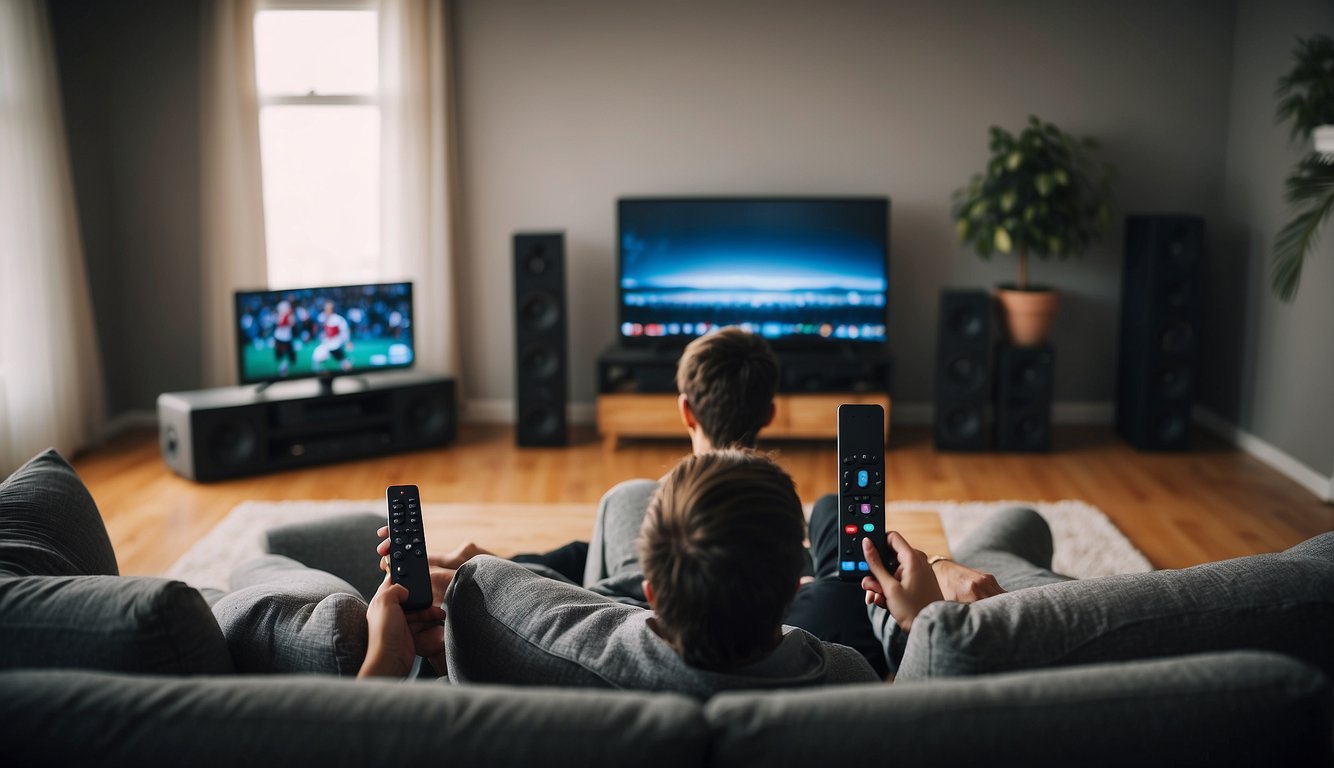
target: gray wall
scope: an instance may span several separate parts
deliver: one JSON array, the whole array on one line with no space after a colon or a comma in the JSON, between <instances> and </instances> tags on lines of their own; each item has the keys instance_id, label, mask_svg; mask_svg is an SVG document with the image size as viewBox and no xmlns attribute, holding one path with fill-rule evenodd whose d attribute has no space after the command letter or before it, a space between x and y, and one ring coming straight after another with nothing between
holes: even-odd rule
<instances>
[{"instance_id":1,"label":"gray wall","mask_svg":"<svg viewBox=\"0 0 1334 768\"><path fill-rule=\"evenodd\" d=\"M655 2L459 0L456 19L464 241L461 283L466 398L510 398L513 389L510 234L519 229L554 227L568 231L573 398L589 402L594 396L593 359L615 334L614 199L630 194L888 194L892 200L891 341L898 363L895 397L901 402L930 401L938 287L945 285L990 285L1013 277L1012 261L983 262L954 245L949 193L983 165L989 124L1018 128L1032 112L1074 133L1096 135L1122 174L1116 187L1118 211L1186 211L1220 219L1234 10L1214 0L1169 3L952 0L948 2ZM1065 302L1055 334L1058 400L1105 401L1112 399L1122 239L1119 220L1102 243L1077 262L1037 264L1034 278L1059 285Z\"/></svg>"},{"instance_id":2,"label":"gray wall","mask_svg":"<svg viewBox=\"0 0 1334 768\"><path fill-rule=\"evenodd\" d=\"M97 330L105 367L110 414L153 409L157 393L200 385L200 268L198 255L199 153L197 108L199 9L197 0L119 0L115 3L80 0L52 0L49 4L83 245L88 265Z\"/></svg>"},{"instance_id":3,"label":"gray wall","mask_svg":"<svg viewBox=\"0 0 1334 768\"><path fill-rule=\"evenodd\" d=\"M1283 181L1311 145L1290 143L1288 126L1274 123L1276 81L1291 68L1294 38L1321 32L1334 35L1334 4L1324 0L1243 0L1238 3L1226 162L1225 215L1220 224L1222 243L1214 254L1211 302L1214 318L1208 357L1217 376L1205 378L1201 402L1235 424L1283 450L1321 475L1334 475L1334 227L1327 223L1317 253L1307 259L1298 299L1285 306L1269 290L1270 247L1276 233L1293 215L1283 198Z\"/></svg>"}]
</instances>

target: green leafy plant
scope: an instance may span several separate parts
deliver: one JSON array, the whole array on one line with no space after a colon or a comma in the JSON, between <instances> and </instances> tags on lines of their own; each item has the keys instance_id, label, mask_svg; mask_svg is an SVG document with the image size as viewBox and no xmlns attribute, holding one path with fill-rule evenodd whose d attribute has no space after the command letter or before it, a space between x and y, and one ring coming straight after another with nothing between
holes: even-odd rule
<instances>
[{"instance_id":1,"label":"green leafy plant","mask_svg":"<svg viewBox=\"0 0 1334 768\"><path fill-rule=\"evenodd\" d=\"M1015 253L1018 258L1018 290L1028 290L1028 256L1063 259L1081 253L1100 236L1110 217L1108 205L1113 168L1105 164L1095 168L1089 154L1098 147L1092 138L1077 139L1033 115L1018 136L994 125L990 130L990 157L984 172L974 175L967 186L954 191L953 217L960 242L971 246L980 258L989 260L994 253Z\"/></svg>"},{"instance_id":2,"label":"green leafy plant","mask_svg":"<svg viewBox=\"0 0 1334 768\"><path fill-rule=\"evenodd\" d=\"M1334 209L1334 157L1312 153L1300 161L1287 180L1285 199L1299 211L1278 233L1274 239L1271 267L1271 289L1283 302L1291 302L1298 292L1305 258L1316 248L1321 227ZM1304 40L1299 37L1294 52L1296 62L1292 71L1280 79L1276 94L1279 99L1276 115L1277 122L1290 121L1293 140L1307 141L1316 127L1334 124L1334 39L1319 34Z\"/></svg>"},{"instance_id":3,"label":"green leafy plant","mask_svg":"<svg viewBox=\"0 0 1334 768\"><path fill-rule=\"evenodd\" d=\"M1292 120L1291 133L1293 140L1305 141L1317 126L1334 124L1334 37L1317 35L1306 39L1298 38L1294 54L1296 61L1293 70L1279 80L1275 95L1279 100L1276 119L1280 122Z\"/></svg>"}]
</instances>

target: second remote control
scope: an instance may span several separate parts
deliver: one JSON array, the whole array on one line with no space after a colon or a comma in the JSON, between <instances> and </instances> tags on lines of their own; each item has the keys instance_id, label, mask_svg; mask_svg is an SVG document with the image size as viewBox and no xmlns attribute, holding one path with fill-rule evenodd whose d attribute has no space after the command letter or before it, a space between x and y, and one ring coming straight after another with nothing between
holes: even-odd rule
<instances>
[{"instance_id":1,"label":"second remote control","mask_svg":"<svg viewBox=\"0 0 1334 768\"><path fill-rule=\"evenodd\" d=\"M892 574L898 568L886 539L884 436L884 409L878 404L842 404L838 409L839 532L838 575L844 581L860 581L870 570L862 549L862 539L870 539L878 550L881 560Z\"/></svg>"},{"instance_id":2,"label":"second remote control","mask_svg":"<svg viewBox=\"0 0 1334 768\"><path fill-rule=\"evenodd\" d=\"M402 585L408 589L409 595L403 606L405 612L425 609L432 604L432 590L427 558L419 491L417 485L394 485L387 488L387 498L390 548L389 553L389 572L393 583Z\"/></svg>"}]
</instances>

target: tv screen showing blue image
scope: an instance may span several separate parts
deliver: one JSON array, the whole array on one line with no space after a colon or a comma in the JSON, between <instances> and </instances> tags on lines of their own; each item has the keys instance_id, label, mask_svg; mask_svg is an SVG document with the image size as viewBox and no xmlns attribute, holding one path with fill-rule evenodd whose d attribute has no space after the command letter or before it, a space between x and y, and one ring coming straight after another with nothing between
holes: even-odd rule
<instances>
[{"instance_id":1,"label":"tv screen showing blue image","mask_svg":"<svg viewBox=\"0 0 1334 768\"><path fill-rule=\"evenodd\" d=\"M885 198L823 199L747 199L637 198L618 201L620 272L620 337L631 342L649 340L684 342L722 326L737 325L775 341L837 341L885 343L888 291L887 256L889 201Z\"/></svg>"},{"instance_id":2,"label":"tv screen showing blue image","mask_svg":"<svg viewBox=\"0 0 1334 768\"><path fill-rule=\"evenodd\" d=\"M271 291L240 291L235 294L239 378L243 384L291 379L340 375L409 367L414 364L412 283L395 283L305 288Z\"/></svg>"}]
</instances>

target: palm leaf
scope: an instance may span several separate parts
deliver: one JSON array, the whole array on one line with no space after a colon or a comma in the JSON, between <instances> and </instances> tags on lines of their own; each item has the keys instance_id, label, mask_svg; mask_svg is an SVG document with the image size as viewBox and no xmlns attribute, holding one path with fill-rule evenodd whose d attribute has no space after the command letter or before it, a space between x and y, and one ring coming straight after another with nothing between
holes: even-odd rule
<instances>
[{"instance_id":1,"label":"palm leaf","mask_svg":"<svg viewBox=\"0 0 1334 768\"><path fill-rule=\"evenodd\" d=\"M1275 237L1271 267L1271 287L1283 302L1291 302L1295 297L1299 286L1305 257L1314 247L1317 242L1321 226L1328 215L1334 211L1334 185L1327 177L1323 197L1314 199L1315 204L1292 219ZM1297 185L1304 190L1320 188L1313 181L1308 186L1304 181ZM1290 193L1301 174L1297 174L1288 180ZM1334 176L1334 172L1325 172L1330 176Z\"/></svg>"}]
</instances>

